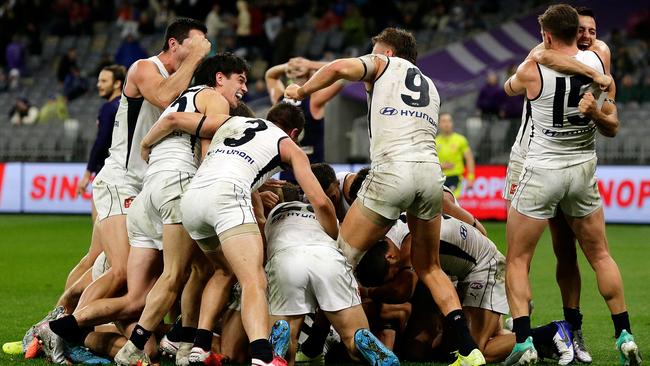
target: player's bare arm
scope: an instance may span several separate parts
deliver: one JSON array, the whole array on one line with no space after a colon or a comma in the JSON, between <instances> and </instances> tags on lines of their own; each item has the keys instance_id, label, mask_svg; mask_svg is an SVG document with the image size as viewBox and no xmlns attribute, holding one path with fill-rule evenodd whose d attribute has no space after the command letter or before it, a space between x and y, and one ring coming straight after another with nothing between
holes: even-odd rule
<instances>
[{"instance_id":1,"label":"player's bare arm","mask_svg":"<svg viewBox=\"0 0 650 366\"><path fill-rule=\"evenodd\" d=\"M556 50L548 49L543 49L533 53L532 59L542 65L564 74L569 74L571 75L578 74L586 76L594 80L603 90L607 90L612 83L612 78L585 64Z\"/></svg>"},{"instance_id":2,"label":"player's bare arm","mask_svg":"<svg viewBox=\"0 0 650 366\"><path fill-rule=\"evenodd\" d=\"M374 55L368 55L369 62L365 62L360 58L354 58L340 59L333 61L321 68L302 86L294 84L288 86L285 91L285 97L297 100L301 100L315 92L331 85L338 80L359 81L363 81L370 83L375 80L379 70L385 67L383 59Z\"/></svg>"},{"instance_id":3,"label":"player's bare arm","mask_svg":"<svg viewBox=\"0 0 650 366\"><path fill-rule=\"evenodd\" d=\"M291 139L285 138L280 143L279 147L281 160L285 163L291 166L295 177L298 183L304 192L309 202L314 209L316 217L319 222L323 227L326 233L333 239L337 239L338 235L338 223L335 210L331 201L324 192L315 176L313 175L309 161L306 155Z\"/></svg>"},{"instance_id":4,"label":"player's bare arm","mask_svg":"<svg viewBox=\"0 0 650 366\"><path fill-rule=\"evenodd\" d=\"M173 112L156 122L141 142L141 147L145 149L149 148L161 140L175 130L180 130L187 133L196 134L198 128L200 124L199 137L206 138L211 138L215 132L230 116L222 114L207 116L199 113L191 112Z\"/></svg>"},{"instance_id":5,"label":"player's bare arm","mask_svg":"<svg viewBox=\"0 0 650 366\"><path fill-rule=\"evenodd\" d=\"M541 82L536 62L531 59L527 59L520 64L515 74L512 75L504 84L504 89L507 95L512 96L526 93L529 98L532 99L538 94L541 88Z\"/></svg>"},{"instance_id":6,"label":"player's bare arm","mask_svg":"<svg viewBox=\"0 0 650 366\"><path fill-rule=\"evenodd\" d=\"M601 109L598 109L597 102L592 93L588 92L584 94L578 105L580 112L593 120L601 134L607 137L615 137L618 131L620 124L617 113L617 109L614 100L615 94L614 90L610 90L606 99L605 100Z\"/></svg>"},{"instance_id":7,"label":"player's bare arm","mask_svg":"<svg viewBox=\"0 0 650 366\"><path fill-rule=\"evenodd\" d=\"M128 75L128 82L125 87L125 95L132 97L142 96L148 101L161 108L165 108L174 101L175 98L188 87L193 76L193 73L210 49L210 42L203 36L196 35L186 40L189 50L189 54L181 64L179 68L168 78L163 78L156 66L153 62L146 60L138 60L131 68Z\"/></svg>"},{"instance_id":8,"label":"player's bare arm","mask_svg":"<svg viewBox=\"0 0 650 366\"><path fill-rule=\"evenodd\" d=\"M280 99L284 93L285 89L285 86L281 79L283 75L285 75L288 67L288 63L284 63L279 65L276 65L267 70L265 74L265 80L270 99L272 104L275 105Z\"/></svg>"}]
</instances>

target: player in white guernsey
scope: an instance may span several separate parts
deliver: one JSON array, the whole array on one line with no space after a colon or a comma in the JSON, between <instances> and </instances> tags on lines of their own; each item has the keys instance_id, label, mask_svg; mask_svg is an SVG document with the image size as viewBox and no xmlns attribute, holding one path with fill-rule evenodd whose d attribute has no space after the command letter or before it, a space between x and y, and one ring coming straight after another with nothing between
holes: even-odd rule
<instances>
[{"instance_id":1,"label":"player in white guernsey","mask_svg":"<svg viewBox=\"0 0 650 366\"><path fill-rule=\"evenodd\" d=\"M189 84L194 70L210 48L210 44L205 37L206 28L202 23L181 17L168 26L162 53L150 58L136 61L129 70L116 116L112 139L112 144L104 166L93 182L93 200L97 210L98 220L96 227L103 248L112 266L110 270L87 288L82 295L77 308L81 309L94 300L113 295L126 284L126 270L129 247L126 226L126 212L132 200L141 188L145 165L139 154L139 141L160 114ZM39 331L41 337L54 340L53 342L44 342L47 355L62 353L62 343L57 335L74 338L73 334L79 332L73 317L59 323L45 324Z\"/></svg>"},{"instance_id":2,"label":"player in white guernsey","mask_svg":"<svg viewBox=\"0 0 650 366\"><path fill-rule=\"evenodd\" d=\"M264 230L267 246L267 261L266 268L269 284L269 310L273 320L285 319L290 324L291 340L287 359L289 366L293 364L300 329L305 315L315 312L318 307L323 311L341 337L350 355L355 358L359 357L358 347L362 356L372 365L399 365L397 357L390 351L370 332L368 322L363 310L358 292L358 287L352 269L339 249L336 241L325 232L311 206L305 203L295 201L279 204L269 213Z\"/></svg>"},{"instance_id":3,"label":"player in white guernsey","mask_svg":"<svg viewBox=\"0 0 650 366\"><path fill-rule=\"evenodd\" d=\"M590 85L592 80L583 77L562 74L537 64L532 60L525 60L507 84L513 94L524 92L531 103L533 130L520 181L512 201L507 224L508 253L507 262L507 285L509 302L513 316L513 329L517 335L517 344L506 361L508 365L535 361L538 357L530 338L530 323L528 304L531 295L528 272L534 250L548 219L554 217L557 207L561 209L596 272L600 290L612 314L616 333L629 342L620 342L632 347L626 354L637 360L638 348L631 338L620 273L607 248L603 213L595 175L596 158L594 143L596 129L605 136L615 136L619 123L612 103L605 103L602 110L599 109L592 94L580 89ZM576 43L579 21L575 9L566 5L550 6L539 19L545 46L568 55L574 55L580 61L603 71L602 64L595 54L578 50Z\"/></svg>"},{"instance_id":4,"label":"player in white guernsey","mask_svg":"<svg viewBox=\"0 0 650 366\"><path fill-rule=\"evenodd\" d=\"M340 79L364 81L368 95L368 119L370 140L371 170L341 227L340 245L352 265L356 266L363 253L383 237L402 211L407 211L409 224L414 234L414 267L429 289L453 329L457 331L459 354L457 362L470 365L481 365L485 362L470 335L461 310L461 306L452 284L439 265L438 255L443 177L437 155L435 141L440 101L435 84L416 67L417 48L413 35L401 29L387 28L373 39L373 53L357 58L336 60L323 67L300 87L292 83L285 91L285 97L300 100Z\"/></svg>"},{"instance_id":5,"label":"player in white guernsey","mask_svg":"<svg viewBox=\"0 0 650 366\"><path fill-rule=\"evenodd\" d=\"M142 192L135 199L127 220L130 240L132 247L144 250L163 250L164 270L147 296L146 304L131 339L116 356L118 363L132 363L139 359L149 362L143 348L151 333L170 309L184 285L181 310L184 327L196 328L197 324L200 300L204 285L209 275L202 260L204 256L195 245L183 226L180 205L181 196L198 168L201 149L199 136L176 130L151 148ZM249 68L244 60L231 54L219 54L203 61L195 73L194 81L195 85L184 92L162 113L161 118L173 112L184 112L199 113L209 116L228 114L231 108L236 108L239 100L246 92L246 76ZM184 340L183 352L178 354L179 358L188 357L194 337ZM138 329L143 329L144 336L137 333Z\"/></svg>"},{"instance_id":6,"label":"player in white guernsey","mask_svg":"<svg viewBox=\"0 0 650 366\"><path fill-rule=\"evenodd\" d=\"M215 118L186 113L173 113L156 123L145 140L154 143L174 130L179 129L208 137L214 134L205 159L184 194L181 203L184 226L214 264L215 269L224 269L223 265L229 266L242 287L242 321L251 344L252 361L254 365L263 365L280 362L280 358L274 358L267 339L269 326L266 293L266 279L263 268L263 248L258 223L264 223L258 208L254 212L253 200L260 203L255 191L283 166L291 166L297 180L328 234L335 239L338 233L338 227L333 206L312 174L307 157L293 140L298 137L304 123L304 118L298 108L287 103L280 103L272 108L267 115L268 120L221 116ZM210 353L213 324L203 326L201 318L194 346L190 355L191 363L194 355L201 358ZM225 304L227 294L226 287L217 301ZM223 263L224 256L228 264Z\"/></svg>"}]
</instances>

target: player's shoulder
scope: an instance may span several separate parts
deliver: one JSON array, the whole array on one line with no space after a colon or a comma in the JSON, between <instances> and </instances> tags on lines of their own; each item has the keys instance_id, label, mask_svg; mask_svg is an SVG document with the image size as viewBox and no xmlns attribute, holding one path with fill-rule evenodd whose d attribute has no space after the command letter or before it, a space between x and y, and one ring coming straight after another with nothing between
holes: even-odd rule
<instances>
[{"instance_id":1,"label":"player's shoulder","mask_svg":"<svg viewBox=\"0 0 650 366\"><path fill-rule=\"evenodd\" d=\"M591 47L589 49L601 55L610 55L611 53L609 46L603 41L599 39L596 39L593 43Z\"/></svg>"}]
</instances>

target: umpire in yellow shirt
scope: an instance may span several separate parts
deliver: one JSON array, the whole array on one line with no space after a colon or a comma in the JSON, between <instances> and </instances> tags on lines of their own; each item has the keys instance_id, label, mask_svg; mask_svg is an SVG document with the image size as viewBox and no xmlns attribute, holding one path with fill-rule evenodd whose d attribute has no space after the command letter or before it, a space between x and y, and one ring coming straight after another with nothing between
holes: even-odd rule
<instances>
[{"instance_id":1,"label":"umpire in yellow shirt","mask_svg":"<svg viewBox=\"0 0 650 366\"><path fill-rule=\"evenodd\" d=\"M458 197L461 191L463 176L465 169L465 163L467 166L467 181L466 185L469 190L473 187L475 176L475 160L467 139L463 135L453 132L453 123L452 116L448 113L442 113L439 117L439 130L436 139L437 150L443 173L446 177L445 185L453 191L455 196Z\"/></svg>"}]
</instances>

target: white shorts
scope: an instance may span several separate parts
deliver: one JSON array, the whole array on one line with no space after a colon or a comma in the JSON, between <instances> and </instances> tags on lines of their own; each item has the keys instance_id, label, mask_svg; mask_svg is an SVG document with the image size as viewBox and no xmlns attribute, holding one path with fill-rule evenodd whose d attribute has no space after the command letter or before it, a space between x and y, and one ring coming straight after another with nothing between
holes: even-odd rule
<instances>
[{"instance_id":1,"label":"white shorts","mask_svg":"<svg viewBox=\"0 0 650 366\"><path fill-rule=\"evenodd\" d=\"M476 266L463 280L459 280L457 285L459 294L463 306L474 307L488 310L502 314L507 314L509 310L506 294L505 285L505 258L501 253L497 253L495 256L487 260L480 261Z\"/></svg>"},{"instance_id":2,"label":"white shorts","mask_svg":"<svg viewBox=\"0 0 650 366\"><path fill-rule=\"evenodd\" d=\"M358 193L358 202L365 207L387 219L396 220L403 211L427 221L440 214L442 210L442 199L444 178L439 163L417 162L389 162L372 166Z\"/></svg>"},{"instance_id":3,"label":"white shorts","mask_svg":"<svg viewBox=\"0 0 650 366\"><path fill-rule=\"evenodd\" d=\"M182 223L180 204L181 196L193 175L185 172L171 171L161 171L148 176L143 183L143 189L134 200L127 216L127 229L131 246L143 248L162 250L162 231L163 225L176 224Z\"/></svg>"},{"instance_id":4,"label":"white shorts","mask_svg":"<svg viewBox=\"0 0 650 366\"><path fill-rule=\"evenodd\" d=\"M516 191L523 167L524 161L523 157L513 151L510 153L510 157L507 168L505 180L505 186L502 195L505 200L511 201L513 196Z\"/></svg>"},{"instance_id":5,"label":"white shorts","mask_svg":"<svg viewBox=\"0 0 650 366\"><path fill-rule=\"evenodd\" d=\"M250 188L244 188L229 182L218 181L206 187L187 190L181 200L181 208L183 219L183 224L190 235L195 240L199 240L214 236L241 225L257 223L253 210Z\"/></svg>"},{"instance_id":6,"label":"white shorts","mask_svg":"<svg viewBox=\"0 0 650 366\"><path fill-rule=\"evenodd\" d=\"M358 285L351 267L338 249L324 246L300 246L285 249L275 253L266 264L269 290L269 307L271 315L280 316L300 315L314 312L318 308L326 311L333 312L359 305L361 301L358 290Z\"/></svg>"},{"instance_id":7,"label":"white shorts","mask_svg":"<svg viewBox=\"0 0 650 366\"><path fill-rule=\"evenodd\" d=\"M100 221L112 216L121 215L125 215L130 207L132 201L138 193L138 190L128 185L115 185L109 184L101 180L96 179L93 183L93 200L97 213L97 220Z\"/></svg>"},{"instance_id":8,"label":"white shorts","mask_svg":"<svg viewBox=\"0 0 650 366\"><path fill-rule=\"evenodd\" d=\"M595 158L587 162L561 169L546 169L524 164L524 169L511 204L518 212L526 216L537 219L547 219L555 217L558 205L566 215L573 217L584 217L592 213L602 206L601 198L598 190L597 179L595 175L597 159Z\"/></svg>"},{"instance_id":9,"label":"white shorts","mask_svg":"<svg viewBox=\"0 0 650 366\"><path fill-rule=\"evenodd\" d=\"M110 264L106 255L105 252L102 251L97 257L93 265L91 273L92 277L92 281L94 281L107 271L110 267Z\"/></svg>"}]
</instances>

